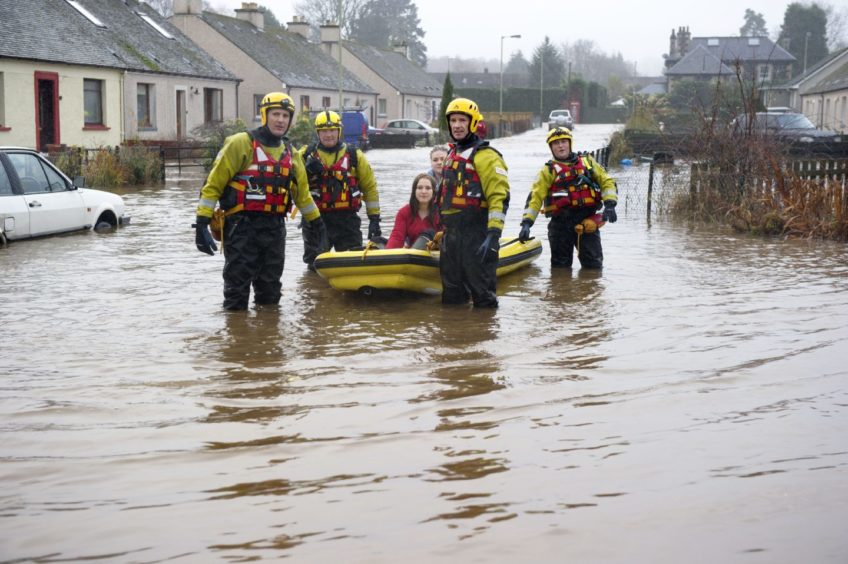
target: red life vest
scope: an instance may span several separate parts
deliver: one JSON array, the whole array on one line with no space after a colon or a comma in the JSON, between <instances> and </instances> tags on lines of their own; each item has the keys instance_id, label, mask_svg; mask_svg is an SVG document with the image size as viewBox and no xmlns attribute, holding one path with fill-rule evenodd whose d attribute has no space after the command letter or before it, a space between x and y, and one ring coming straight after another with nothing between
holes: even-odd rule
<instances>
[{"instance_id":1,"label":"red life vest","mask_svg":"<svg viewBox=\"0 0 848 564\"><path fill-rule=\"evenodd\" d=\"M566 164L551 160L547 164L556 176L549 189L545 202L544 213L548 217L560 214L564 209L587 208L596 209L601 203L601 192L600 187L591 177L591 165L579 155L574 163Z\"/></svg>"},{"instance_id":2,"label":"red life vest","mask_svg":"<svg viewBox=\"0 0 848 564\"><path fill-rule=\"evenodd\" d=\"M251 165L237 174L228 185L235 193L235 205L226 209L226 216L242 211L251 212L260 212L285 215L291 209L292 201L290 195L292 156L291 147L287 142L281 160L276 160L265 152L258 141L253 139L253 156Z\"/></svg>"},{"instance_id":3,"label":"red life vest","mask_svg":"<svg viewBox=\"0 0 848 564\"><path fill-rule=\"evenodd\" d=\"M310 192L321 213L340 211L358 211L361 207L361 193L358 187L358 179L351 173L351 169L357 166L357 161L355 149L346 148L341 157L330 166L324 165L317 152L317 148L313 146L306 154L321 162L323 169L321 174L309 177Z\"/></svg>"},{"instance_id":4,"label":"red life vest","mask_svg":"<svg viewBox=\"0 0 848 564\"><path fill-rule=\"evenodd\" d=\"M444 163L442 171L442 177L439 187L438 202L440 210L474 208L474 209L487 208L488 204L483 193L481 180L473 164L473 159L477 151L482 148L489 148L487 142L478 142L461 153L457 153L456 144L450 144L450 149Z\"/></svg>"}]
</instances>

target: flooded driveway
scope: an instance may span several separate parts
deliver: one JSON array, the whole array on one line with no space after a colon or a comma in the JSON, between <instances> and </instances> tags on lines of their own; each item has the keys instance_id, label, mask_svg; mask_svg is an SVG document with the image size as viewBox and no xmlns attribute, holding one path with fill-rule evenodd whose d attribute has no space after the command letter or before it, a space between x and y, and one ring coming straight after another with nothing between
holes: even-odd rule
<instances>
[{"instance_id":1,"label":"flooded driveway","mask_svg":"<svg viewBox=\"0 0 848 564\"><path fill-rule=\"evenodd\" d=\"M133 224L112 234L87 233L16 243L0 250L0 360L3 370L0 400L0 560L20 562L99 560L122 562L266 561L387 563L474 562L845 562L848 547L844 524L848 513L848 248L837 242L765 239L666 221L647 222L637 207L620 207L618 223L603 228L604 272L550 270L548 249L531 267L499 280L500 309L493 311L441 307L438 298L420 295L366 296L336 292L302 265L300 235L290 222L282 307L231 314L222 311L222 257L198 253L190 226L203 175L195 170L158 187L124 191ZM413 176L428 167L427 149L369 151L380 187L385 231L408 196ZM536 172L549 155L539 129L492 143L504 153L514 190L505 233L518 232L522 205ZM578 125L575 134L578 149L597 149L613 128ZM546 239L543 219L532 233Z\"/></svg>"}]
</instances>

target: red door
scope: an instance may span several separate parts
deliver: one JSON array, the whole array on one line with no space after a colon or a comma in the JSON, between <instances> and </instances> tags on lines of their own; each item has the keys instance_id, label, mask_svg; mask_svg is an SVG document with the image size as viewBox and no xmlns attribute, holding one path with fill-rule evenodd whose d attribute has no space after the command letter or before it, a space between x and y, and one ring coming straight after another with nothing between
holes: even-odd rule
<instances>
[{"instance_id":1,"label":"red door","mask_svg":"<svg viewBox=\"0 0 848 564\"><path fill-rule=\"evenodd\" d=\"M59 96L58 92L59 80L58 73L37 71L34 74L35 87L36 149L43 152L47 152L47 145L60 144L59 111Z\"/></svg>"}]
</instances>

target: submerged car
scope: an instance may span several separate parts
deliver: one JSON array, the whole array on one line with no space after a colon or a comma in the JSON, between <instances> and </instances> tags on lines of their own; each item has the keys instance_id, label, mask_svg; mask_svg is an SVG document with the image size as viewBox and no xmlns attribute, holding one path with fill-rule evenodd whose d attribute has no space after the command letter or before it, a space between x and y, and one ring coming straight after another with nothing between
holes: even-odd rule
<instances>
[{"instance_id":1,"label":"submerged car","mask_svg":"<svg viewBox=\"0 0 848 564\"><path fill-rule=\"evenodd\" d=\"M553 110L549 115L548 126L549 130L559 127L565 127L569 129L573 129L574 123L573 118L569 110L563 109Z\"/></svg>"},{"instance_id":2,"label":"submerged car","mask_svg":"<svg viewBox=\"0 0 848 564\"><path fill-rule=\"evenodd\" d=\"M754 113L753 122L749 124L749 115L745 114L736 117L732 122L732 126L735 133L742 134L749 131L767 136L773 136L784 141L805 143L820 142L842 142L842 136L836 132L818 129L806 116L800 113L788 111L768 111Z\"/></svg>"},{"instance_id":3,"label":"submerged car","mask_svg":"<svg viewBox=\"0 0 848 564\"><path fill-rule=\"evenodd\" d=\"M0 147L0 242L44 236L80 230L113 228L130 223L130 218L126 211L123 199L118 195L103 191L80 187L81 181L74 183L47 159L35 150L15 147Z\"/></svg>"},{"instance_id":4,"label":"submerged car","mask_svg":"<svg viewBox=\"0 0 848 564\"><path fill-rule=\"evenodd\" d=\"M387 122L383 128L384 133L389 134L406 134L411 135L417 139L425 139L428 144L431 140L434 141L438 138L439 130L430 126L422 121L411 119L395 119Z\"/></svg>"}]
</instances>

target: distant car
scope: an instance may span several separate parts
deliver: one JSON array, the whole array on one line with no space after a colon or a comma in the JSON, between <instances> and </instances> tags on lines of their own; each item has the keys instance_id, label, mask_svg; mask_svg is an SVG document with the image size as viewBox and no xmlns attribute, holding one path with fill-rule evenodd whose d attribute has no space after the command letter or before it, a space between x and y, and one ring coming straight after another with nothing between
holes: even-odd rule
<instances>
[{"instance_id":1,"label":"distant car","mask_svg":"<svg viewBox=\"0 0 848 564\"><path fill-rule=\"evenodd\" d=\"M387 122L383 128L384 133L389 134L398 134L402 133L411 135L417 139L425 139L428 144L438 138L439 130L430 126L422 121L411 119L395 119Z\"/></svg>"},{"instance_id":2,"label":"distant car","mask_svg":"<svg viewBox=\"0 0 848 564\"><path fill-rule=\"evenodd\" d=\"M112 228L130 223L130 217L126 214L124 200L118 195L103 191L79 187L37 151L31 149L12 147L0 147L0 240L18 240L80 230Z\"/></svg>"},{"instance_id":3,"label":"distant car","mask_svg":"<svg viewBox=\"0 0 848 564\"><path fill-rule=\"evenodd\" d=\"M548 125L549 130L559 127L565 127L569 129L573 129L574 123L573 118L569 110L563 109L552 110L549 116Z\"/></svg>"},{"instance_id":4,"label":"distant car","mask_svg":"<svg viewBox=\"0 0 848 564\"><path fill-rule=\"evenodd\" d=\"M752 132L775 137L781 140L793 142L810 143L815 141L820 142L842 142L842 136L836 132L818 129L805 115L796 112L779 110L775 111L758 112L754 114L754 120L750 128ZM747 132L749 128L749 117L746 113L736 117L731 124L735 133L741 134Z\"/></svg>"},{"instance_id":5,"label":"distant car","mask_svg":"<svg viewBox=\"0 0 848 564\"><path fill-rule=\"evenodd\" d=\"M368 136L370 131L370 127L367 118L363 112L359 111L344 111L341 116L342 119L344 142L351 147L357 147L364 151L370 148L369 140Z\"/></svg>"}]
</instances>

